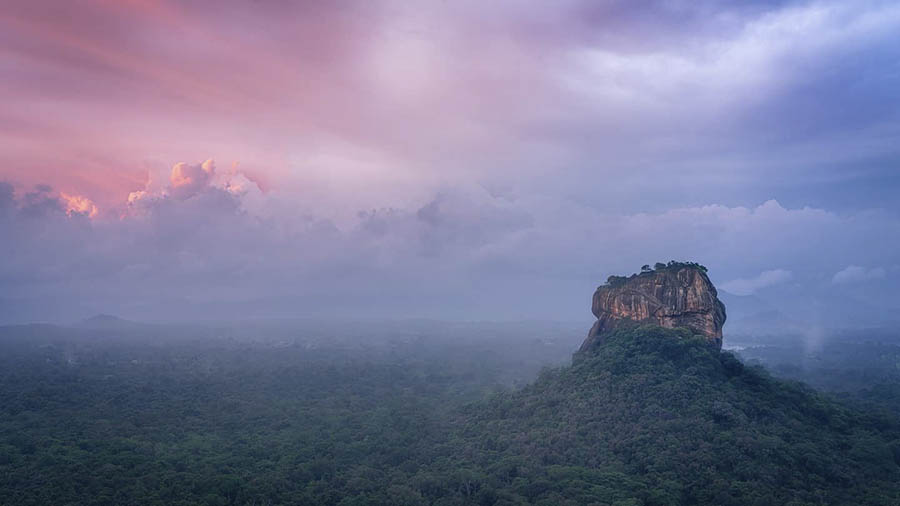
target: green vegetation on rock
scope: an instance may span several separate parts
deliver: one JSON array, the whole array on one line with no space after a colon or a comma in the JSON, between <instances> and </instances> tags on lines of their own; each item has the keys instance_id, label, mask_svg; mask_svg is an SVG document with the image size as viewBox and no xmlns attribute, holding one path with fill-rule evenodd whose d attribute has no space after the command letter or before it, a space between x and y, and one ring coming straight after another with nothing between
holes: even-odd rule
<instances>
[{"instance_id":1,"label":"green vegetation on rock","mask_svg":"<svg viewBox=\"0 0 900 506\"><path fill-rule=\"evenodd\" d=\"M611 286L615 287L623 285L628 280L638 276L651 274L656 271L660 271L671 270L676 271L685 268L690 268L699 270L704 273L708 272L707 267L696 262L689 261L685 262L672 260L667 263L657 262L652 269L649 264L642 266L640 274L635 272L629 276L612 275L608 277L606 283Z\"/></svg>"}]
</instances>

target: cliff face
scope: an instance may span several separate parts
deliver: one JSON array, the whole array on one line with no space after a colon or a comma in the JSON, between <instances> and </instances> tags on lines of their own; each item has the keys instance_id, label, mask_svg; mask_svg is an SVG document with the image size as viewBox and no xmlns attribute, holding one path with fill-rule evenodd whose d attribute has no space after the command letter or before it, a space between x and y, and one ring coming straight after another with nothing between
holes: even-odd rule
<instances>
[{"instance_id":1,"label":"cliff face","mask_svg":"<svg viewBox=\"0 0 900 506\"><path fill-rule=\"evenodd\" d=\"M604 333L625 325L639 323L652 323L666 328L687 327L697 334L705 336L711 344L720 349L722 344L722 330L726 317L724 304L718 299L716 290L703 269L692 265L683 265L654 270L627 278L611 278L612 284L601 285L593 295L592 312L598 318L581 347L580 351L587 351L603 339Z\"/></svg>"}]
</instances>

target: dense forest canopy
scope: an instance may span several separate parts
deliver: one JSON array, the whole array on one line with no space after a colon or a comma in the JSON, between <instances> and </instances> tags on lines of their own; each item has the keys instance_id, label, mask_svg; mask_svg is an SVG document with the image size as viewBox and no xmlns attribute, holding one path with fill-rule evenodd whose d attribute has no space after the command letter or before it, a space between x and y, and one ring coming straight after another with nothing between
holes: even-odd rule
<instances>
[{"instance_id":1,"label":"dense forest canopy","mask_svg":"<svg viewBox=\"0 0 900 506\"><path fill-rule=\"evenodd\" d=\"M370 342L361 345L355 337L329 346L323 341L289 338L290 332L271 332L273 339L243 340L219 330L183 329L180 336L152 341L145 336L161 331L153 327L121 331L75 330L36 326L3 331L0 366L0 504L308 504L312 505L397 504L554 504L676 505L681 504L894 504L900 501L900 426L887 411L862 411L797 383L785 383L727 353L718 353L683 331L646 327L615 332L594 353L578 355L570 366L566 358L576 343L559 338L570 330L548 328L524 338L525 328L488 330L478 339L452 338L461 329L471 337L474 327L443 331L443 337L390 339L372 326ZM556 357L539 376L540 358Z\"/></svg>"}]
</instances>

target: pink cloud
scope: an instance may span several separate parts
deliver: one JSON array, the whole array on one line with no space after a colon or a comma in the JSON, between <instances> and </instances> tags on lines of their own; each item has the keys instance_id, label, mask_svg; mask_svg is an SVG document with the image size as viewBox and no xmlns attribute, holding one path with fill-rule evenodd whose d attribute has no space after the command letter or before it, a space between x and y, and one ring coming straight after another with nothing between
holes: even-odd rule
<instances>
[{"instance_id":1,"label":"pink cloud","mask_svg":"<svg viewBox=\"0 0 900 506\"><path fill-rule=\"evenodd\" d=\"M200 164L192 165L182 162L178 163L173 166L170 178L170 190L173 196L177 198L188 198L204 188L209 184L215 174L215 163L211 158Z\"/></svg>"},{"instance_id":2,"label":"pink cloud","mask_svg":"<svg viewBox=\"0 0 900 506\"><path fill-rule=\"evenodd\" d=\"M130 192L145 191L143 175L204 152L228 165L236 159L253 168L253 180L337 207L385 205L399 198L421 201L437 188L455 183L528 186L539 192L588 193L597 201L623 194L622 187L640 186L648 179L671 183L711 174L725 186L770 166L772 171L841 156L864 158L870 149L893 149L893 135L872 136L863 129L841 137L840 149L780 154L772 138L793 131L750 127L750 136L736 128L749 108L766 113L765 103L790 80L817 80L817 64L844 46L859 52L897 32L898 8L881 6L843 7L822 12L817 8L720 7L706 3L674 8L667 2L641 4L568 1L550 4L508 2L468 3L174 1L140 2L89 1L74 3L38 0L6 6L0 14L4 108L0 115L0 176L26 186L46 182L88 197L104 210L123 203ZM208 183L206 175L185 173L173 188L186 195ZM840 110L868 110L853 101Z\"/></svg>"},{"instance_id":3,"label":"pink cloud","mask_svg":"<svg viewBox=\"0 0 900 506\"><path fill-rule=\"evenodd\" d=\"M64 203L67 214L71 216L73 214L81 214L93 218L97 216L99 212L99 210L92 200L82 195L72 195L61 191L60 196L61 201Z\"/></svg>"}]
</instances>

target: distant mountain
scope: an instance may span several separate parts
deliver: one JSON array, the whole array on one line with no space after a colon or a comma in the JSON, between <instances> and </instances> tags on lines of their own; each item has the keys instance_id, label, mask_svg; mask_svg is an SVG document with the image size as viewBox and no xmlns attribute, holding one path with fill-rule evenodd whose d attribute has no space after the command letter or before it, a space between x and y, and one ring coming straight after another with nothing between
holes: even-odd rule
<instances>
[{"instance_id":1,"label":"distant mountain","mask_svg":"<svg viewBox=\"0 0 900 506\"><path fill-rule=\"evenodd\" d=\"M98 314L84 320L84 323L91 324L103 324L123 322L124 320L116 316L107 314Z\"/></svg>"},{"instance_id":2,"label":"distant mountain","mask_svg":"<svg viewBox=\"0 0 900 506\"><path fill-rule=\"evenodd\" d=\"M812 290L799 288L795 286L780 286L767 289L763 294L740 296L722 292L720 297L728 309L728 324L725 329L726 339L729 334L763 334L767 335L799 333L807 332L811 329L825 329L831 331L854 328L867 328L875 326L896 326L900 309L894 299L874 290L870 292L864 287L830 287L825 290Z\"/></svg>"},{"instance_id":3,"label":"distant mountain","mask_svg":"<svg viewBox=\"0 0 900 506\"><path fill-rule=\"evenodd\" d=\"M105 314L98 314L81 321L74 325L75 328L105 330L132 330L147 327L147 324L127 320L113 315Z\"/></svg>"},{"instance_id":4,"label":"distant mountain","mask_svg":"<svg viewBox=\"0 0 900 506\"><path fill-rule=\"evenodd\" d=\"M758 314L776 310L775 306L769 301L767 301L760 297L755 295L736 295L722 291L719 296L728 309L729 326L735 321L749 316L754 314Z\"/></svg>"}]
</instances>

